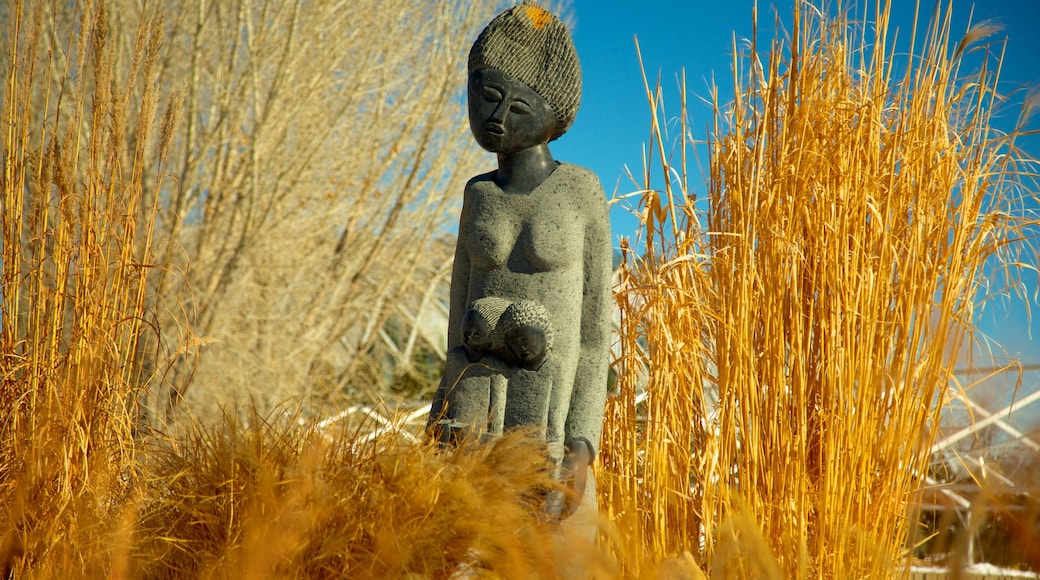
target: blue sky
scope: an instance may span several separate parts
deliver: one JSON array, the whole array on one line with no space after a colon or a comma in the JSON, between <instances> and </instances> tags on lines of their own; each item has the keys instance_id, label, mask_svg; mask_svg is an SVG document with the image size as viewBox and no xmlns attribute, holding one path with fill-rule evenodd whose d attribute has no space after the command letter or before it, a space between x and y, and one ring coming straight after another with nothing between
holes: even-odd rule
<instances>
[{"instance_id":1,"label":"blue sky","mask_svg":"<svg viewBox=\"0 0 1040 580\"><path fill-rule=\"evenodd\" d=\"M636 189L623 174L625 165L639 172L643 145L648 139L649 115L634 40L637 36L647 72L652 79L660 74L669 111L678 112L678 76L685 68L694 129L711 121L711 110L697 101L707 96L712 77L722 85L733 77L730 70L733 37L751 37L753 0L730 0L722 2L700 2L676 0L571 0L574 24L573 35L582 64L584 88L581 110L571 130L551 147L556 158L588 167L598 174L609 196L616 188L621 194ZM1001 84L1005 91L1027 85L1040 86L1040 38L1035 29L1040 23L1040 0L982 0L977 5L961 0L954 0L953 34L967 30L969 16L973 22L992 19L1004 26L997 38L1007 37L1007 55L1002 65ZM891 29L898 27L900 38L906 42L913 23L915 0L894 0ZM759 2L760 38L772 33L774 9L789 21L793 0L773 2ZM636 226L636 220L619 211L613 217L616 234L630 233ZM1028 149L1040 157L1040 137L1027 139ZM931 9L932 0L922 0L924 25ZM1040 118L1032 124L1040 129Z\"/></svg>"},{"instance_id":2,"label":"blue sky","mask_svg":"<svg viewBox=\"0 0 1040 580\"><path fill-rule=\"evenodd\" d=\"M694 129L702 128L711 120L710 109L697 100L707 96L712 77L722 85L733 77L730 68L733 39L751 36L753 0L706 2L671 0L571 0L573 35L583 67L583 101L576 122L565 136L551 145L555 158L588 167L598 174L609 197L616 191L622 195L637 189L623 173L626 165L636 173L640 172L643 146L647 141L650 119L633 38L638 38L648 76L661 76L667 107L674 115L678 110L678 75L685 68ZM968 28L968 21L996 20L1004 27L996 39L1007 38L1007 51L1003 64L1000 87L1006 92L1028 85L1040 87L1040 36L1034 31L1040 23L1040 0L981 0L976 3L954 0L953 32L956 39ZM1026 362L1040 362L1040 307L1034 305L1033 340L1021 304L1012 304L1010 308L993 306L979 319L983 330L1001 342L1013 354L1017 354ZM892 28L898 28L901 42L908 42L915 8L915 0L893 0ZM759 2L760 38L766 38L772 33L774 8L788 21L794 1ZM611 212L615 237L634 234L637 221L620 207ZM1020 142L1035 157L1040 157L1040 135ZM927 23L934 1L922 0L922 26ZM1027 385L1037 383L1040 373L1025 376ZM1010 122L1017 112L1010 109L1004 114ZM864 3L844 2L860 11ZM694 131L695 138L706 135L702 129ZM1040 118L1031 125L1040 130Z\"/></svg>"}]
</instances>

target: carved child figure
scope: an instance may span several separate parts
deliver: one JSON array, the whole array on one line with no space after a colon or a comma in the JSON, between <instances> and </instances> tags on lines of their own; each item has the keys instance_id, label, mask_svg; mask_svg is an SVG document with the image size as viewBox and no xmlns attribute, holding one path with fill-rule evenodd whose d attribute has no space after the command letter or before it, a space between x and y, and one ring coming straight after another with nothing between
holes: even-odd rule
<instances>
[{"instance_id":1,"label":"carved child figure","mask_svg":"<svg viewBox=\"0 0 1040 580\"><path fill-rule=\"evenodd\" d=\"M543 425L547 427L547 440L562 447L563 423L557 410L566 408L566 403L552 399L552 365L545 366L552 350L553 332L546 310L538 303L525 300L513 302L497 297L484 297L472 303L463 316L461 330L463 345L449 350L445 376L456 377L456 382L445 389L438 423L441 427L441 442L456 442L460 436L498 435L509 427L521 425ZM509 424L504 424L508 414ZM511 402L507 411L507 400Z\"/></svg>"},{"instance_id":2,"label":"carved child figure","mask_svg":"<svg viewBox=\"0 0 1040 580\"><path fill-rule=\"evenodd\" d=\"M471 362L476 362L486 355L494 355L511 365L520 366L529 370L538 370L544 362L552 346L553 333L547 310L536 302L528 300L513 302L494 295L477 299L464 313L461 327L462 339L467 358Z\"/></svg>"},{"instance_id":3,"label":"carved child figure","mask_svg":"<svg viewBox=\"0 0 1040 580\"><path fill-rule=\"evenodd\" d=\"M566 451L565 467L575 496L594 509L591 477L587 476L599 443L606 395L609 358L611 243L605 195L597 178L588 170L554 160L547 144L563 135L575 119L581 96L581 69L569 32L559 18L527 0L497 16L478 37L469 54L468 104L470 127L478 144L497 155L498 169L472 178L466 186L452 276L448 335L449 359L431 409L430 428L439 439L446 440L440 429L454 418L467 417L467 428L484 433L497 431L492 389L468 385L473 367L488 368L487 381L506 379L502 428L521 425L543 426L550 449L559 446ZM473 307L483 299L504 306L496 322ZM526 318L525 308L539 311L536 318ZM515 320L506 315L511 305L516 307Z\"/></svg>"}]
</instances>

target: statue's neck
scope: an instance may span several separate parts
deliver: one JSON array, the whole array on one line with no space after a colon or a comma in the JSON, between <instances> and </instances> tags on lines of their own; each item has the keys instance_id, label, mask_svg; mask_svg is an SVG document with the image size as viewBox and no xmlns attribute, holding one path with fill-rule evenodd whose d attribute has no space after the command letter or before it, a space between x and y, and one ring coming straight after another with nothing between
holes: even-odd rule
<instances>
[{"instance_id":1,"label":"statue's neck","mask_svg":"<svg viewBox=\"0 0 1040 580\"><path fill-rule=\"evenodd\" d=\"M529 193L535 189L557 168L557 164L553 159L547 144L540 144L515 153L498 155L499 167L495 177L496 184L504 191L508 193Z\"/></svg>"}]
</instances>

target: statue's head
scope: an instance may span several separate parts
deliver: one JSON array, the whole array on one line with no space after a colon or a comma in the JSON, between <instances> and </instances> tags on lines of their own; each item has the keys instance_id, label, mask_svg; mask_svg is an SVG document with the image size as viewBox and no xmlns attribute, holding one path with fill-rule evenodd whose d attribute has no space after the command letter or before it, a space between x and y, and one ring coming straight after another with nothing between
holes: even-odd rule
<instances>
[{"instance_id":1,"label":"statue's head","mask_svg":"<svg viewBox=\"0 0 1040 580\"><path fill-rule=\"evenodd\" d=\"M488 321L484 317L480 311L471 308L464 313L462 321L462 337L464 345L476 353L483 354L491 349L493 344L492 329Z\"/></svg>"},{"instance_id":2,"label":"statue's head","mask_svg":"<svg viewBox=\"0 0 1040 580\"><path fill-rule=\"evenodd\" d=\"M493 296L486 296L473 302L463 314L460 330L463 344L472 363L480 359L483 355L503 349L501 333L497 328L501 317L506 309L513 303L509 299Z\"/></svg>"},{"instance_id":3,"label":"statue's head","mask_svg":"<svg viewBox=\"0 0 1040 580\"><path fill-rule=\"evenodd\" d=\"M548 355L547 345L548 341L544 328L536 325L524 325L511 328L504 334L504 341L511 353L522 367L532 370L538 370Z\"/></svg>"},{"instance_id":4,"label":"statue's head","mask_svg":"<svg viewBox=\"0 0 1040 580\"><path fill-rule=\"evenodd\" d=\"M479 35L469 54L469 114L471 128L480 146L497 153L509 153L557 139L571 126L581 103L581 71L574 44L566 27L559 18L538 6L533 0L526 1L498 15Z\"/></svg>"},{"instance_id":5,"label":"statue's head","mask_svg":"<svg viewBox=\"0 0 1040 580\"><path fill-rule=\"evenodd\" d=\"M499 320L499 327L503 337L503 342L514 358L525 368L536 371L546 359L553 346L554 333L548 313L539 302L528 300L519 300L508 306Z\"/></svg>"}]
</instances>

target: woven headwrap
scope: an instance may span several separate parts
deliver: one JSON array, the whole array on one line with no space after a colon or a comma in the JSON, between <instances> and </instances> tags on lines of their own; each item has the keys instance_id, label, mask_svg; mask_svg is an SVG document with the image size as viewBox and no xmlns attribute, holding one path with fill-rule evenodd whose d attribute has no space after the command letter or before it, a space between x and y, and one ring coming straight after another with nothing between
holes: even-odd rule
<instances>
[{"instance_id":1,"label":"woven headwrap","mask_svg":"<svg viewBox=\"0 0 1040 580\"><path fill-rule=\"evenodd\" d=\"M505 11L492 20L479 36L470 50L468 65L470 72L485 68L494 69L518 79L543 97L553 109L557 128L551 140L559 138L572 124L579 108L581 96L581 70L574 44L564 23L556 16L538 6L533 0L525 1Z\"/></svg>"}]
</instances>

